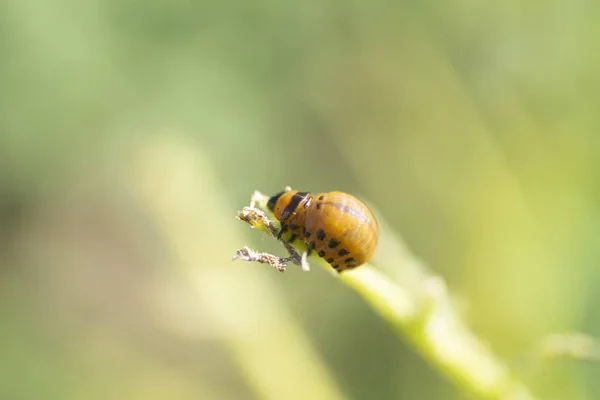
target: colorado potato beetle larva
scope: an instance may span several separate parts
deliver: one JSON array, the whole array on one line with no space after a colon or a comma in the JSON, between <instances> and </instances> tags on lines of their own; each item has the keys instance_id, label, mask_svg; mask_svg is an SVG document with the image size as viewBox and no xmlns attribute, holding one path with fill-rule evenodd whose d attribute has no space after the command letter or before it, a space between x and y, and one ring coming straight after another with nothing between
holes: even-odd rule
<instances>
[{"instance_id":1,"label":"colorado potato beetle larva","mask_svg":"<svg viewBox=\"0 0 600 400\"><path fill-rule=\"evenodd\" d=\"M360 266L371 259L375 251L378 240L378 224L371 210L363 203L352 195L337 191L314 194L292 190L278 193L269 198L267 205L281 223L280 237L287 232L291 232L290 242L300 237L308 246L309 255L313 250L339 272Z\"/></svg>"}]
</instances>

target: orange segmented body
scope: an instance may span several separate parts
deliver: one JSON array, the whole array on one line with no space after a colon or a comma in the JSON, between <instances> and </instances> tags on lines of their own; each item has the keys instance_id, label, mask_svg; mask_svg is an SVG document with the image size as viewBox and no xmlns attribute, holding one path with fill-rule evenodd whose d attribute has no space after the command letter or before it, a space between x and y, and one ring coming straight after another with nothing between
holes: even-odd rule
<instances>
[{"instance_id":1,"label":"orange segmented body","mask_svg":"<svg viewBox=\"0 0 600 400\"><path fill-rule=\"evenodd\" d=\"M370 209L354 196L338 191L314 194L292 190L276 194L270 198L267 205L281 223L280 236L289 230L292 234L290 241L300 238L309 246L309 253L313 250L339 272L360 266L370 260L374 253L378 242L378 224Z\"/></svg>"}]
</instances>

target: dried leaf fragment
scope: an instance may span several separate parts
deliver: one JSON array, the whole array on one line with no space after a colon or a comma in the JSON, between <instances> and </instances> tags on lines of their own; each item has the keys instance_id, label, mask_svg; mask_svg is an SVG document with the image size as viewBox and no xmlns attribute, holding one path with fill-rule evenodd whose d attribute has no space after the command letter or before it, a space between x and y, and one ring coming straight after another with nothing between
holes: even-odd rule
<instances>
[{"instance_id":1,"label":"dried leaf fragment","mask_svg":"<svg viewBox=\"0 0 600 400\"><path fill-rule=\"evenodd\" d=\"M265 196L256 191L252 197L250 206L242 208L236 215L237 219L246 222L254 228L269 234L283 244L290 256L288 257L280 257L267 253L261 252L251 249L246 246L236 252L234 259L241 258L245 261L254 261L270 265L283 273L287 265L290 261L295 264L301 266L304 271L311 270L307 260L307 254L305 251L301 256L292 244L282 238L278 237L279 232L275 225L266 215L263 211L255 207L255 203L264 204Z\"/></svg>"}]
</instances>

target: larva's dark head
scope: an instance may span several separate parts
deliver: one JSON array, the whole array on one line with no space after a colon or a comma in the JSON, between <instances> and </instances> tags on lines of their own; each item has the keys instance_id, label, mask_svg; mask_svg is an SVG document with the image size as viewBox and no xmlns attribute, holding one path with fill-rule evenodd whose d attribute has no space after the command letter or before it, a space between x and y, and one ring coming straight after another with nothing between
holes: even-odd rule
<instances>
[{"instance_id":1,"label":"larva's dark head","mask_svg":"<svg viewBox=\"0 0 600 400\"><path fill-rule=\"evenodd\" d=\"M279 199L285 192L280 192L270 197L267 203L267 208L268 206L269 210L274 211L274 208L276 204Z\"/></svg>"},{"instance_id":2,"label":"larva's dark head","mask_svg":"<svg viewBox=\"0 0 600 400\"><path fill-rule=\"evenodd\" d=\"M282 222L286 222L292 219L296 216L296 210L300 204L308 198L309 193L305 192L300 192L296 190L291 190L289 191L281 192L274 195L268 200L267 206L274 214L277 219Z\"/></svg>"}]
</instances>

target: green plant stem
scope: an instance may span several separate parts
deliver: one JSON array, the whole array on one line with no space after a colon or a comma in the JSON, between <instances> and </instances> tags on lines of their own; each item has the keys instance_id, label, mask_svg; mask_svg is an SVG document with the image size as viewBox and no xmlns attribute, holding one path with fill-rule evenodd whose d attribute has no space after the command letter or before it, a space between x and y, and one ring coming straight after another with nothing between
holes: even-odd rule
<instances>
[{"instance_id":1,"label":"green plant stem","mask_svg":"<svg viewBox=\"0 0 600 400\"><path fill-rule=\"evenodd\" d=\"M397 332L408 340L416 350L432 365L459 385L463 389L482 399L515 399L530 400L534 398L526 387L511 376L508 370L457 317L444 293L433 294L429 306L414 310L417 314L411 314L408 309L407 293L390 281L380 272L370 265L366 265L359 269L341 274L340 279L361 295Z\"/></svg>"}]
</instances>

